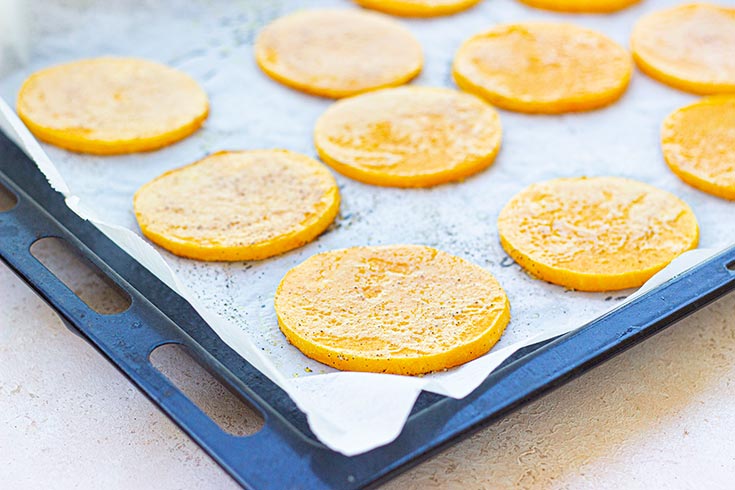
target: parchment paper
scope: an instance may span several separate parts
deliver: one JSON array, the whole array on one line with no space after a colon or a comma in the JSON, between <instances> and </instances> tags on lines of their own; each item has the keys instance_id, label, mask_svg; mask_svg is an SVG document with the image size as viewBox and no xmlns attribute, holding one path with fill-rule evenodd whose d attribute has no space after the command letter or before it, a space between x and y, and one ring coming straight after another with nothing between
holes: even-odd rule
<instances>
[{"instance_id":1,"label":"parchment paper","mask_svg":"<svg viewBox=\"0 0 735 490\"><path fill-rule=\"evenodd\" d=\"M281 257L261 262L225 264L200 263L176 257L141 240L130 203L137 188L157 175L223 149L286 148L314 156L312 130L314 122L332 101L307 96L278 85L260 72L253 61L252 42L259 28L270 20L298 8L320 6L355 8L349 1L253 1L167 2L165 6L135 2L39 2L31 5L34 37L31 63L0 81L0 96L13 101L23 79L37 69L67 60L108 54L142 56L182 69L198 79L210 96L213 111L203 130L185 141L153 153L114 157L84 156L45 146L49 159L5 105L2 114L26 148L72 208L92 222L176 290L189 299L220 337L275 382L284 388L305 413L316 436L329 447L351 456L385 444L397 437L421 389L459 398L473 391L492 370L517 349L579 326L621 303L632 291L605 294L573 292L531 278L506 256L499 244L494 222L500 209L515 193L531 183L561 176L616 175L638 179L675 193L691 204L700 221L703 247L719 248L735 241L734 204L704 194L683 184L667 169L659 150L659 127L667 113L697 98L672 90L636 72L629 91L618 104L596 112L558 116L530 116L501 111L505 135L502 151L493 167L468 181L422 191L370 187L337 175L343 201L338 221L315 242ZM278 329L272 304L275 287L287 270L319 251L350 246L418 242L464 257L489 269L507 290L512 306L512 320L499 344L488 355L456 369L419 378L367 373L341 373L311 360L289 345ZM645 12L679 3L665 0L648 0L621 13L607 16L570 16L534 10L508 0L492 0L460 15L437 19L404 21L424 46L426 65L416 84L452 87L450 68L452 55L464 39L499 22L529 19L566 20L597 29L626 45L634 20ZM709 250L686 255L656 280L661 280L711 254Z\"/></svg>"},{"instance_id":2,"label":"parchment paper","mask_svg":"<svg viewBox=\"0 0 735 490\"><path fill-rule=\"evenodd\" d=\"M21 66L28 61L29 48L28 39L28 15L27 6L23 0L0 0L0 76Z\"/></svg>"}]
</instances>

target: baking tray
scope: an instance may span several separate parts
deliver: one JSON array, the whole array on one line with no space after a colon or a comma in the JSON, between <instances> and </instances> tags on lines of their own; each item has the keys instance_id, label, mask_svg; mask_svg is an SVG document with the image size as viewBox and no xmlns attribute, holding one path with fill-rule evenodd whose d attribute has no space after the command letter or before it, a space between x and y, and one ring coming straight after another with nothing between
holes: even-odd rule
<instances>
[{"instance_id":1,"label":"baking tray","mask_svg":"<svg viewBox=\"0 0 735 490\"><path fill-rule=\"evenodd\" d=\"M219 339L190 305L88 222L81 219L65 205L63 196L53 190L36 166L13 142L0 132L0 183L18 198L16 206L0 214L0 258L59 314L66 325L96 348L244 487L256 489L315 488L360 488L376 486L428 457L672 324L735 289L735 245L626 304L563 336L523 349L494 371L476 391L461 401L425 393L420 396L401 435L394 442L356 457L347 457L326 448L313 437L304 416L283 391ZM179 344L235 394L264 416L264 428L251 436L237 436L225 432L150 363L149 356L154 349L167 343ZM31 244L44 237L61 237L131 297L131 306L120 314L101 315L90 308L30 253Z\"/></svg>"}]
</instances>

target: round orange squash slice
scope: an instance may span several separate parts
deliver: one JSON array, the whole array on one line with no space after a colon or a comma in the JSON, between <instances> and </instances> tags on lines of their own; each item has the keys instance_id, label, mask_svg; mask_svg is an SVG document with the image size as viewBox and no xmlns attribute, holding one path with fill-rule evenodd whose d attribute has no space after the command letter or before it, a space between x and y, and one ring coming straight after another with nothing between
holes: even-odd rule
<instances>
[{"instance_id":1,"label":"round orange squash slice","mask_svg":"<svg viewBox=\"0 0 735 490\"><path fill-rule=\"evenodd\" d=\"M315 128L315 145L323 161L344 175L369 184L400 187L425 187L462 179L480 171L492 164L501 144L502 131L499 116L491 106L475 96L449 89L418 87L400 87L372 92L336 102L319 119Z\"/></svg>"},{"instance_id":2,"label":"round orange squash slice","mask_svg":"<svg viewBox=\"0 0 735 490\"><path fill-rule=\"evenodd\" d=\"M523 3L536 8L554 11L576 13L608 13L620 10L639 2L641 0L519 0Z\"/></svg>"},{"instance_id":3,"label":"round orange squash slice","mask_svg":"<svg viewBox=\"0 0 735 490\"><path fill-rule=\"evenodd\" d=\"M134 211L142 232L150 240L177 255L207 261L226 261L257 260L281 254L310 242L326 229L336 216L339 206L339 192L334 178L324 165L304 155L283 150L258 150L237 152L219 152L188 166L168 172L141 187L134 197Z\"/></svg>"},{"instance_id":4,"label":"round orange squash slice","mask_svg":"<svg viewBox=\"0 0 735 490\"><path fill-rule=\"evenodd\" d=\"M672 171L685 182L703 191L725 199L735 200L735 96L712 96L673 112L668 116L664 123L662 131L662 148L665 159Z\"/></svg>"},{"instance_id":5,"label":"round orange squash slice","mask_svg":"<svg viewBox=\"0 0 735 490\"><path fill-rule=\"evenodd\" d=\"M638 287L682 253L697 246L699 233L696 217L688 205L672 194L643 183L628 179L612 177L562 178L532 185L513 197L500 213L498 227L501 243L506 252L522 267L538 278L573 289L587 291L605 291Z\"/></svg>"},{"instance_id":6,"label":"round orange squash slice","mask_svg":"<svg viewBox=\"0 0 735 490\"><path fill-rule=\"evenodd\" d=\"M453 73L457 85L464 90L479 95L500 108L515 111L533 113L560 113L591 110L605 106L615 101L625 92L631 77L633 65L631 57L623 47L598 32L566 23L526 22L526 23L498 25L486 32L474 36L462 44L454 58Z\"/></svg>"},{"instance_id":7,"label":"round orange squash slice","mask_svg":"<svg viewBox=\"0 0 735 490\"><path fill-rule=\"evenodd\" d=\"M411 375L417 375L454 367L483 355L497 342L510 319L509 302L502 288L488 271L463 259L429 247L414 245L358 247L317 254L288 272L280 283L275 296L275 307L281 329L290 342L307 356L337 369Z\"/></svg>"},{"instance_id":8,"label":"round orange squash slice","mask_svg":"<svg viewBox=\"0 0 735 490\"><path fill-rule=\"evenodd\" d=\"M384 12L389 14L408 17L430 17L454 14L467 9L477 4L481 0L355 0L357 4L367 8Z\"/></svg>"}]
</instances>

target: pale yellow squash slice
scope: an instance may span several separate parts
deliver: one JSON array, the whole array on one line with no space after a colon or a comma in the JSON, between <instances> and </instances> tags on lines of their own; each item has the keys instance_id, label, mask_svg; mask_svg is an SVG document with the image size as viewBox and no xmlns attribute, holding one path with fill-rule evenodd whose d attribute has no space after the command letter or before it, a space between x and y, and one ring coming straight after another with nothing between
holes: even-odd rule
<instances>
[{"instance_id":1,"label":"pale yellow squash slice","mask_svg":"<svg viewBox=\"0 0 735 490\"><path fill-rule=\"evenodd\" d=\"M75 152L109 155L155 150L187 137L199 128L207 117L209 108L207 95L192 77L175 69L150 61L133 58L104 57L83 60L44 69L31 75L21 87L17 100L18 115L38 139Z\"/></svg>"},{"instance_id":2,"label":"pale yellow squash slice","mask_svg":"<svg viewBox=\"0 0 735 490\"><path fill-rule=\"evenodd\" d=\"M680 6L648 14L637 22L632 33L631 44L635 60L641 70L656 80L681 90L703 95L714 94L735 93L735 8L700 3Z\"/></svg>"},{"instance_id":3,"label":"pale yellow squash slice","mask_svg":"<svg viewBox=\"0 0 735 490\"><path fill-rule=\"evenodd\" d=\"M261 69L272 78L288 86L310 94L334 98L340 98L380 88L401 85L411 80L422 70L423 58L421 46L408 29L389 17L381 14L359 10L304 10L278 19L264 28L256 39L255 50L256 60Z\"/></svg>"}]
</instances>

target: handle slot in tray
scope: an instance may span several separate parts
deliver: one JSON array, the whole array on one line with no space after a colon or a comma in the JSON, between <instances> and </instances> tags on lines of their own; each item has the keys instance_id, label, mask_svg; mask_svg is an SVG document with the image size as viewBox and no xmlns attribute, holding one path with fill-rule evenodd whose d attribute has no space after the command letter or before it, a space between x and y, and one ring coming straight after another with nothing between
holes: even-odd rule
<instances>
[{"instance_id":1,"label":"handle slot in tray","mask_svg":"<svg viewBox=\"0 0 735 490\"><path fill-rule=\"evenodd\" d=\"M250 406L238 396L232 393L226 385L222 383L188 353L188 349L184 345L176 343L168 343L157 347L151 352L149 359L152 365L166 377L221 428L228 433L237 436L250 436L262 430L265 422L262 414Z\"/></svg>"},{"instance_id":2,"label":"handle slot in tray","mask_svg":"<svg viewBox=\"0 0 735 490\"><path fill-rule=\"evenodd\" d=\"M30 253L84 302L88 306L98 313L105 315L120 314L127 310L132 304L132 298L106 274L98 267L82 255L63 238L55 237L45 237L37 240L30 247Z\"/></svg>"},{"instance_id":3,"label":"handle slot in tray","mask_svg":"<svg viewBox=\"0 0 735 490\"><path fill-rule=\"evenodd\" d=\"M0 212L8 211L12 209L16 206L18 201L16 195L0 183Z\"/></svg>"}]
</instances>

